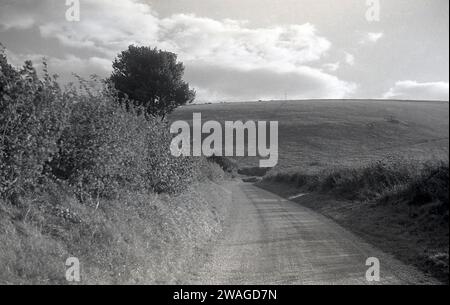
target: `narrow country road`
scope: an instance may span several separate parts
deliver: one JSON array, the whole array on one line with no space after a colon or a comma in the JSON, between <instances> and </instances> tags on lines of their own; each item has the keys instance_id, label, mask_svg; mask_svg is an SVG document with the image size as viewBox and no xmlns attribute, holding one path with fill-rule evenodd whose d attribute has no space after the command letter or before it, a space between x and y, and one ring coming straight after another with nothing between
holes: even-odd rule
<instances>
[{"instance_id":1,"label":"narrow country road","mask_svg":"<svg viewBox=\"0 0 450 305\"><path fill-rule=\"evenodd\" d=\"M241 183L231 183L226 187L232 194L233 200L230 217L221 236L212 248L208 261L198 270L190 282L196 284L373 284L366 280L366 259L370 257L378 257L381 267L379 284L408 284L437 283L414 268L406 265L369 245L331 220L307 208L249 184Z\"/></svg>"}]
</instances>

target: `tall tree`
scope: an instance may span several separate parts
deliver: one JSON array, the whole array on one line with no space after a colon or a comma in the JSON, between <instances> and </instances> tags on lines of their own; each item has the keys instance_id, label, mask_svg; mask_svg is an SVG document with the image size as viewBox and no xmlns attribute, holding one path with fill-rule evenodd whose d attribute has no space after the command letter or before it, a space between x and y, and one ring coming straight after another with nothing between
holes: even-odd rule
<instances>
[{"instance_id":1,"label":"tall tree","mask_svg":"<svg viewBox=\"0 0 450 305\"><path fill-rule=\"evenodd\" d=\"M164 117L178 106L190 103L195 99L195 91L190 88L188 83L183 81L184 69L183 63L177 61L177 54L148 47L140 47L131 45L126 51L121 52L113 63L113 72L110 78L115 87L122 96L127 96L134 101L135 106L143 107L148 115Z\"/></svg>"}]
</instances>

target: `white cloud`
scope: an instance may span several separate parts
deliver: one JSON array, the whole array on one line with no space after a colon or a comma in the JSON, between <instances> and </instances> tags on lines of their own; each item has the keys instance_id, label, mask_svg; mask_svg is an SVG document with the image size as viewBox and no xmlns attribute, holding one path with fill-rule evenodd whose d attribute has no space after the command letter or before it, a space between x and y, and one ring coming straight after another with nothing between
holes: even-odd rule
<instances>
[{"instance_id":1,"label":"white cloud","mask_svg":"<svg viewBox=\"0 0 450 305\"><path fill-rule=\"evenodd\" d=\"M0 31L5 31L11 29L28 29L35 25L35 20L32 15L26 12L23 12L14 8L11 3L7 3L0 7Z\"/></svg>"},{"instance_id":2,"label":"white cloud","mask_svg":"<svg viewBox=\"0 0 450 305\"><path fill-rule=\"evenodd\" d=\"M315 26L309 23L258 28L250 27L247 22L227 19L217 20L186 14L177 14L161 19L148 5L135 0L83 0L81 8L81 21L70 23L51 12L44 16L31 16L44 38L55 38L73 54L91 52L99 57L80 58L71 54L49 62L50 66L61 73L69 73L72 68L77 72L81 70L98 73L102 71L107 75L113 58L131 44L154 46L177 53L191 73L187 73L186 78L200 92L209 92L216 97L222 94L223 98L246 99L275 96L282 87L292 87L290 98L309 97L344 97L354 91L355 85L341 80L336 77L309 65L323 59L333 46L329 40L319 35ZM324 66L327 71L334 72L339 68L339 64L329 64ZM41 0L38 5L51 7L53 0ZM227 73L227 84L218 85L217 82L224 77L221 73ZM347 58L347 64L354 64L354 58ZM204 77L194 72L204 71ZM243 81L249 87L241 89ZM45 10L35 10L42 14ZM270 89L278 92L270 94ZM241 79L239 83L234 79ZM209 70L204 70L207 65Z\"/></svg>"},{"instance_id":3,"label":"white cloud","mask_svg":"<svg viewBox=\"0 0 450 305\"><path fill-rule=\"evenodd\" d=\"M157 41L157 37L159 29L159 20L148 5L131 0L117 0L113 1L105 0L83 0L81 6L81 18L80 22L72 22L70 23L63 19L54 18L50 20L43 21L39 26L41 34L44 38L56 38L64 45L75 48L88 49L100 52L111 58L116 55L118 51L125 49L129 44L155 44Z\"/></svg>"},{"instance_id":4,"label":"white cloud","mask_svg":"<svg viewBox=\"0 0 450 305\"><path fill-rule=\"evenodd\" d=\"M266 68L236 70L230 67L211 65L206 63L202 65L189 66L186 71L187 77L202 90L197 91L198 101L204 101L211 98L215 101L263 100L282 99L286 93L290 99L325 98L343 98L353 93L357 85L340 80L336 77L312 68L304 66L293 70L289 72L280 72L274 73L273 70Z\"/></svg>"},{"instance_id":5,"label":"white cloud","mask_svg":"<svg viewBox=\"0 0 450 305\"><path fill-rule=\"evenodd\" d=\"M69 27L65 21L55 22L46 22L40 25L41 34L47 38L56 38L63 44L69 47L88 49L92 49L112 58L120 51L126 48L131 44L140 44L153 45L175 52L185 61L192 61L200 59L214 63L251 68L270 65L277 69L290 68L309 62L318 60L331 48L331 43L326 39L317 35L317 31L312 24L292 25L254 29L247 27L246 23L233 20L216 20L208 18L202 18L192 15L178 14L161 20L151 11L149 6L129 0L117 0L113 2L102 0L87 0L83 4L84 9L81 22L71 23Z\"/></svg>"},{"instance_id":6,"label":"white cloud","mask_svg":"<svg viewBox=\"0 0 450 305\"><path fill-rule=\"evenodd\" d=\"M348 65L353 66L355 63L355 56L353 54L349 53L345 53L345 61Z\"/></svg>"},{"instance_id":7,"label":"white cloud","mask_svg":"<svg viewBox=\"0 0 450 305\"><path fill-rule=\"evenodd\" d=\"M306 63L318 60L330 49L331 43L326 39L317 35L315 27L310 24L284 26L254 29L247 27L245 23L232 20L219 21L207 18L199 18L193 15L175 15L171 17L161 20L159 42L179 54L186 60L201 60L216 64L231 65L249 69L264 66L270 66L276 69L290 69Z\"/></svg>"},{"instance_id":8,"label":"white cloud","mask_svg":"<svg viewBox=\"0 0 450 305\"><path fill-rule=\"evenodd\" d=\"M323 64L323 66L322 67L327 70L331 72L333 72L337 71L340 67L340 62L335 62L337 63L329 63Z\"/></svg>"},{"instance_id":9,"label":"white cloud","mask_svg":"<svg viewBox=\"0 0 450 305\"><path fill-rule=\"evenodd\" d=\"M449 82L430 82L420 83L416 81L407 80L405 81L400 81L395 83L395 85L386 92L383 97L387 99L399 99L422 100L440 100L449 101Z\"/></svg>"},{"instance_id":10,"label":"white cloud","mask_svg":"<svg viewBox=\"0 0 450 305\"><path fill-rule=\"evenodd\" d=\"M369 32L368 34L367 32L361 40L360 43L362 44L375 43L380 40L380 39L384 37L384 33L382 32Z\"/></svg>"},{"instance_id":11,"label":"white cloud","mask_svg":"<svg viewBox=\"0 0 450 305\"><path fill-rule=\"evenodd\" d=\"M107 75L110 72L112 64L110 60L103 58L96 57L82 58L76 56L72 54L68 54L62 58L50 57L40 54L17 54L7 50L8 61L14 66L21 67L26 60L31 60L34 66L40 74L42 71L42 63L44 59L46 60L48 65L52 71L57 71L63 82L66 83L74 81L73 73L75 74L87 76L85 71L89 71L89 75L94 74L101 76Z\"/></svg>"}]
</instances>

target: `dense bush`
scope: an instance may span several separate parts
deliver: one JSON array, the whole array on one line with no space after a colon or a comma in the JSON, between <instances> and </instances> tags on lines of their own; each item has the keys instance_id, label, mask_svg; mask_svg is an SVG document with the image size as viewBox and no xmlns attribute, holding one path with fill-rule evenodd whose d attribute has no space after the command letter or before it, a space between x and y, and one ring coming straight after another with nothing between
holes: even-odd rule
<instances>
[{"instance_id":1,"label":"dense bush","mask_svg":"<svg viewBox=\"0 0 450 305\"><path fill-rule=\"evenodd\" d=\"M407 184L387 191L378 201L381 203L391 203L404 202L412 206L422 206L431 203L437 204L435 212L439 214L443 214L448 216L449 206L449 164L445 162L438 162L440 163L429 164L425 164L419 175L412 177L410 182Z\"/></svg>"},{"instance_id":2,"label":"dense bush","mask_svg":"<svg viewBox=\"0 0 450 305\"><path fill-rule=\"evenodd\" d=\"M238 169L238 167L237 163L233 160L227 157L223 156L218 156L214 155L210 157L209 156L208 161L218 164L225 172L230 173L236 173Z\"/></svg>"},{"instance_id":3,"label":"dense bush","mask_svg":"<svg viewBox=\"0 0 450 305\"><path fill-rule=\"evenodd\" d=\"M211 181L217 182L225 179L226 175L222 168L217 164L206 159L202 159L200 166L201 175L199 176L203 179L207 179Z\"/></svg>"},{"instance_id":4,"label":"dense bush","mask_svg":"<svg viewBox=\"0 0 450 305\"><path fill-rule=\"evenodd\" d=\"M91 81L80 80L78 88L72 85L63 90L58 85L55 78L50 78L46 72L44 79L40 80L30 61L20 71L9 65L3 53L0 58L0 144L0 194L4 197L19 196L23 193L39 186L44 178L52 178L64 181L81 195L93 197L115 196L117 191L122 188L133 190L175 193L181 191L199 175L198 159L190 158L176 158L171 155L169 147L172 136L165 122L158 119L142 115L141 109L125 109L115 90L109 85L95 79Z\"/></svg>"},{"instance_id":5,"label":"dense bush","mask_svg":"<svg viewBox=\"0 0 450 305\"><path fill-rule=\"evenodd\" d=\"M434 203L438 204L441 213L448 213L449 201L449 172L448 161L444 162L419 163L396 158L389 158L358 168L341 168L326 170L316 174L288 173L278 173L265 177L264 180L291 184L308 191L315 191L333 194L344 199L366 201L375 201L381 203L390 203L403 202L413 206L419 206Z\"/></svg>"},{"instance_id":6,"label":"dense bush","mask_svg":"<svg viewBox=\"0 0 450 305\"><path fill-rule=\"evenodd\" d=\"M409 203L415 205L419 205L424 202L439 202L442 204L442 208L448 211L449 209L449 164L444 162L436 165L427 165L423 171L420 177L410 184L410 185L406 193L413 194Z\"/></svg>"},{"instance_id":7,"label":"dense bush","mask_svg":"<svg viewBox=\"0 0 450 305\"><path fill-rule=\"evenodd\" d=\"M169 147L171 136L165 123L153 118L149 118L141 115L139 109L125 109L119 101L116 92L108 86L104 86L99 90L98 81L91 84L84 83L83 92L72 90L72 95L76 96L77 101L71 108L71 113L68 126L63 132L59 144L59 152L50 165L52 172L56 177L67 180L79 189L96 196L114 196L117 189L124 188L160 192L175 193L184 189L193 179L196 174L196 159L175 158L171 155Z\"/></svg>"},{"instance_id":8,"label":"dense bush","mask_svg":"<svg viewBox=\"0 0 450 305\"><path fill-rule=\"evenodd\" d=\"M417 170L413 164L402 160L388 160L377 161L365 167L357 168L339 169L327 173L323 173L323 178L321 179L319 188L323 191L331 191L348 199L357 200L370 200L378 198L386 191L400 185L404 185L410 182L417 173Z\"/></svg>"},{"instance_id":9,"label":"dense bush","mask_svg":"<svg viewBox=\"0 0 450 305\"><path fill-rule=\"evenodd\" d=\"M238 174L249 176L253 176L262 177L266 175L269 170L270 172L271 168L253 167L244 167L246 168L242 168L238 169Z\"/></svg>"},{"instance_id":10,"label":"dense bush","mask_svg":"<svg viewBox=\"0 0 450 305\"><path fill-rule=\"evenodd\" d=\"M16 69L8 64L5 54L1 51L0 56L0 195L11 199L37 186L39 181L43 176L44 165L58 150L57 143L67 119L67 97L61 90L55 80L46 73L43 81L38 78L35 70L29 61L20 69Z\"/></svg>"}]
</instances>

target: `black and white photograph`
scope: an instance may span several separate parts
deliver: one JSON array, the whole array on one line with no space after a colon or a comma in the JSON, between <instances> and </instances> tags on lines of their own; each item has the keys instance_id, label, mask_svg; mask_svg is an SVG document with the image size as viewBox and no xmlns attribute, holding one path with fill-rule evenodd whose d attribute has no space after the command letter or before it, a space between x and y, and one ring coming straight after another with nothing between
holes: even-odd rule
<instances>
[{"instance_id":1,"label":"black and white photograph","mask_svg":"<svg viewBox=\"0 0 450 305\"><path fill-rule=\"evenodd\" d=\"M300 291L298 286L449 285L449 0L0 0L0 285L82 285L159 286L152 291L175 304L204 304L221 301L280 303L286 296L285 291Z\"/></svg>"}]
</instances>

